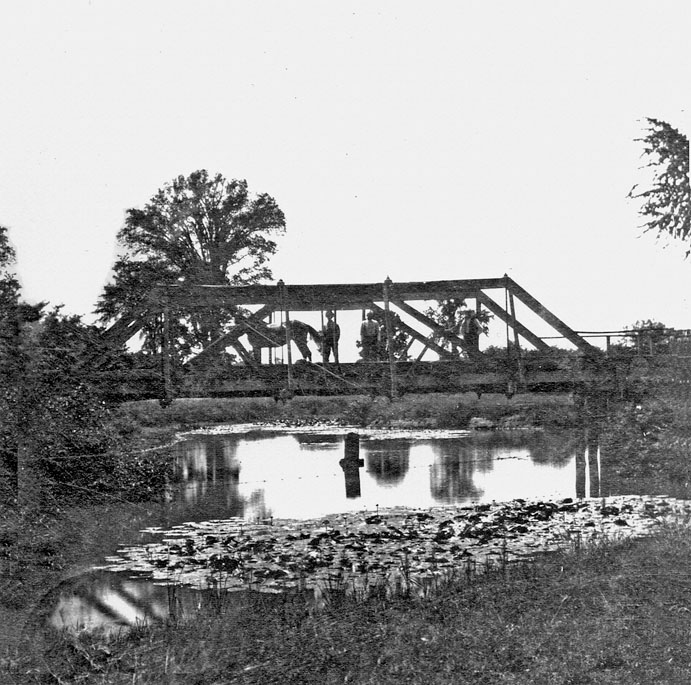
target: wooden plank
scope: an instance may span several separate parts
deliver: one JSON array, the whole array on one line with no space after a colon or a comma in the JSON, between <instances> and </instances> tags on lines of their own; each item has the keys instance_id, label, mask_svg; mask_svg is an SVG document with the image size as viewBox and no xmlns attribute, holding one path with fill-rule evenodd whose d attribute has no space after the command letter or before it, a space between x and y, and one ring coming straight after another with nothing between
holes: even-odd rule
<instances>
[{"instance_id":1,"label":"wooden plank","mask_svg":"<svg viewBox=\"0 0 691 685\"><path fill-rule=\"evenodd\" d=\"M226 286L193 286L181 284L160 285L151 292L150 299L152 306L162 307L165 302L186 308L205 307L215 304L238 305L265 304L280 308L284 306L292 311L317 311L328 308L349 309L361 309L370 301L382 302L382 283L360 283L356 284L305 284ZM504 287L504 278L412 282L392 283L390 287L391 297L403 300L435 300L458 296L469 291Z\"/></svg>"},{"instance_id":2,"label":"wooden plank","mask_svg":"<svg viewBox=\"0 0 691 685\"><path fill-rule=\"evenodd\" d=\"M441 358L454 359L453 355L435 343L429 340L422 334L406 324L405 322L401 321L400 323L401 329L439 354ZM384 314L385 310L374 303L370 303L370 307L379 314Z\"/></svg>"},{"instance_id":3,"label":"wooden plank","mask_svg":"<svg viewBox=\"0 0 691 685\"><path fill-rule=\"evenodd\" d=\"M432 319L401 300L391 300L397 307L417 320L427 326L435 332L461 348L468 354L470 354L468 346L463 339L445 329Z\"/></svg>"},{"instance_id":4,"label":"wooden plank","mask_svg":"<svg viewBox=\"0 0 691 685\"><path fill-rule=\"evenodd\" d=\"M250 323L262 320L274 311L272 307L268 306L264 306L240 324L235 325L231 330L221 336L201 350L198 354L191 358L185 363L185 367L192 364L208 355L219 348L223 348L234 345L238 338L245 334L246 330L246 323Z\"/></svg>"},{"instance_id":5,"label":"wooden plank","mask_svg":"<svg viewBox=\"0 0 691 685\"><path fill-rule=\"evenodd\" d=\"M591 352L598 349L590 344L552 313L536 299L509 277L505 276L507 288L527 306L551 326L580 350L587 352Z\"/></svg>"},{"instance_id":6,"label":"wooden plank","mask_svg":"<svg viewBox=\"0 0 691 685\"><path fill-rule=\"evenodd\" d=\"M246 364L252 368L256 369L258 365L256 363L252 355L239 341L240 340L236 340L232 343L232 347L237 351L239 355Z\"/></svg>"},{"instance_id":7,"label":"wooden plank","mask_svg":"<svg viewBox=\"0 0 691 685\"><path fill-rule=\"evenodd\" d=\"M483 292L477 292L477 300L505 323L513 326L514 324L517 331L523 338L537 349L545 351L549 349L549 345L531 331L518 320L513 321L511 317L507 311Z\"/></svg>"},{"instance_id":8,"label":"wooden plank","mask_svg":"<svg viewBox=\"0 0 691 685\"><path fill-rule=\"evenodd\" d=\"M113 323L110 327L103 331L102 336L106 339L120 344L124 344L142 330L146 323L144 316L146 312L140 312L142 313L124 315Z\"/></svg>"},{"instance_id":9,"label":"wooden plank","mask_svg":"<svg viewBox=\"0 0 691 685\"><path fill-rule=\"evenodd\" d=\"M393 331L391 323L390 308L389 290L391 282L388 277L384 283L383 288L385 327L387 342L387 348L390 376L390 391L392 400L397 396L397 389L395 363L393 351Z\"/></svg>"},{"instance_id":10,"label":"wooden plank","mask_svg":"<svg viewBox=\"0 0 691 685\"><path fill-rule=\"evenodd\" d=\"M514 337L514 341L517 364L519 389L525 389L525 378L522 355L520 344L519 334L516 327L516 320L514 298L513 294L509 292L509 305L511 321Z\"/></svg>"}]
</instances>

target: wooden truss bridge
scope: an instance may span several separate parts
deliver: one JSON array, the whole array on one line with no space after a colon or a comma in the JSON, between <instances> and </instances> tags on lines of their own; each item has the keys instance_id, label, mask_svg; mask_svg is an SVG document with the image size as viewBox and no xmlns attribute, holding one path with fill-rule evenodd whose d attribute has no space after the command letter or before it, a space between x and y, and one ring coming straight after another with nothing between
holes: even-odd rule
<instances>
[{"instance_id":1,"label":"wooden truss bridge","mask_svg":"<svg viewBox=\"0 0 691 685\"><path fill-rule=\"evenodd\" d=\"M109 339L123 344L138 333L154 315L161 321L160 368L148 382L131 381L123 396L162 396L168 400L176 396L272 396L277 398L299 394L358 394L379 393L395 396L405 393L474 391L478 392L567 391L601 379L603 353L583 338L507 275L499 278L394 283L388 278L382 283L293 285L279 281L276 285L218 286L157 285L137 311L120 318L103 333ZM279 363L267 363L247 349L247 335L261 331L273 315L286 323L299 319L299 313L330 311L338 314L351 310L372 310L385 325L389 351L393 333L390 312L397 314L395 326L409 337L408 350L417 341L422 348L415 359L399 362L390 352L385 360L371 361L316 363L292 357L290 324L286 326L286 359ZM455 330L446 330L422 311L422 307L452 298L465 300L467 307L487 311L506 326L506 354L489 356L473 348ZM238 306L251 313L227 327L224 333L188 360L176 360L170 327L176 312L227 311ZM516 316L517 303L547 325L557 336L540 337ZM560 336L576 349L570 354L557 356L547 339ZM437 354L435 360L422 359L428 352Z\"/></svg>"}]
</instances>

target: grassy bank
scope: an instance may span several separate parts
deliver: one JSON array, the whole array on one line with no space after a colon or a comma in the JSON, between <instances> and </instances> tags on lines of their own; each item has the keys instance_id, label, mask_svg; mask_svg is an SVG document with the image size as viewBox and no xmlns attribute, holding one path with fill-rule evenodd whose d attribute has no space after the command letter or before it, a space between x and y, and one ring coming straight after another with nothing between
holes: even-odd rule
<instances>
[{"instance_id":1,"label":"grassy bank","mask_svg":"<svg viewBox=\"0 0 691 685\"><path fill-rule=\"evenodd\" d=\"M285 402L277 402L270 398L176 399L171 406L164 408L156 401L130 402L121 408L122 419L147 428L168 427L187 429L215 423L279 422L300 423L319 421L327 421L356 426L467 428L471 419L477 417L488 419L499 427L512 426L568 427L576 424L577 420L572 397L567 394L529 394L515 396L511 399L499 394L487 394L478 398L475 393L455 394L406 395L393 401L383 397L356 396L318 397L297 396Z\"/></svg>"},{"instance_id":2,"label":"grassy bank","mask_svg":"<svg viewBox=\"0 0 691 685\"><path fill-rule=\"evenodd\" d=\"M51 640L48 651L30 651L31 644L10 650L0 665L0 682L169 683L565 683L691 683L690 639L691 585L683 571L691 562L691 542L687 529L669 529L655 538L600 545L493 571L485 570L444 587L425 599L378 597L359 603L338 596L321 612L313 612L302 597L248 597L242 606L222 598L166 626L144 628L114 641L86 635ZM154 402L124 405L117 420L146 429L141 444L168 437L173 431L214 423L273 421L301 424L322 420L364 426L467 427L472 417L484 417L499 426L571 427L579 422L570 396L467 396L409 396L393 402L379 398L295 398L284 404L264 399L224 400L179 400L165 410ZM658 394L635 405L621 404L608 419L591 425L600 435L607 476L619 492L661 493L689 499L691 438L688 426L688 402ZM4 556L18 569L28 560L41 572L33 576L34 585L49 582L75 561L68 538L70 526L78 525L79 513L57 526L53 517L32 522L36 535L19 518L2 528ZM19 602L8 619L21 616Z\"/></svg>"},{"instance_id":3,"label":"grassy bank","mask_svg":"<svg viewBox=\"0 0 691 685\"><path fill-rule=\"evenodd\" d=\"M250 596L239 607L219 599L197 615L167 626L145 628L110 643L93 636L63 637L41 661L6 664L6 674L24 677L16 682L148 683L369 683L374 684L429 683L691 683L690 635L691 583L684 571L691 563L691 542L686 532L671 529L653 539L597 546L514 566L485 571L443 587L423 599L381 597L358 603L338 596L321 612L311 612L301 597ZM44 674L29 673L33 667Z\"/></svg>"}]
</instances>

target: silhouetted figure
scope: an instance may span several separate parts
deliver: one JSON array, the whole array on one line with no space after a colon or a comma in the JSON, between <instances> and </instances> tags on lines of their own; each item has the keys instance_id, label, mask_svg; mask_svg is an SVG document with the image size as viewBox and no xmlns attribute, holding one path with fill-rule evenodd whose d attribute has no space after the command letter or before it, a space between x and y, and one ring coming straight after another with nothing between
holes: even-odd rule
<instances>
[{"instance_id":1,"label":"silhouetted figure","mask_svg":"<svg viewBox=\"0 0 691 685\"><path fill-rule=\"evenodd\" d=\"M365 361L373 361L378 359L378 351L380 332L380 327L378 322L374 319L374 315L372 311L368 311L366 315L366 319L362 322L360 330L360 336L362 348L362 356Z\"/></svg>"},{"instance_id":2,"label":"silhouetted figure","mask_svg":"<svg viewBox=\"0 0 691 685\"><path fill-rule=\"evenodd\" d=\"M471 310L466 316L461 326L461 331L464 340L468 345L470 354L479 352L479 337L481 332L483 332L483 327L477 316L476 312Z\"/></svg>"},{"instance_id":3,"label":"silhouetted figure","mask_svg":"<svg viewBox=\"0 0 691 685\"><path fill-rule=\"evenodd\" d=\"M340 328L335 319L335 315L333 311L327 311L326 315L327 321L322 330L322 340L321 347L322 357L324 362L329 362L331 353L333 350L335 362L338 362L338 342L340 338Z\"/></svg>"}]
</instances>

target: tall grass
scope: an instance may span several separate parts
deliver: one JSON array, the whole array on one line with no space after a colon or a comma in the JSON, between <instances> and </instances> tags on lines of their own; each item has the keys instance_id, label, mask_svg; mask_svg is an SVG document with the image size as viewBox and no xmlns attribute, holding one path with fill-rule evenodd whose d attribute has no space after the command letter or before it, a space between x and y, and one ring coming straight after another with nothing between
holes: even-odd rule
<instances>
[{"instance_id":1,"label":"tall grass","mask_svg":"<svg viewBox=\"0 0 691 685\"><path fill-rule=\"evenodd\" d=\"M595 545L515 564L482 565L451 582L438 583L433 592L404 596L381 592L360 600L335 591L319 612L310 610L303 594L276 596L254 593L162 626L148 626L109 642L92 635L59 636L44 660L21 659L5 666L7 675L26 677L22 682L49 682L120 683L376 683L382 685L405 683L691 683L691 661L688 650L688 619L691 582L684 571L691 562L691 542L686 530L669 529L653 539Z\"/></svg>"}]
</instances>

